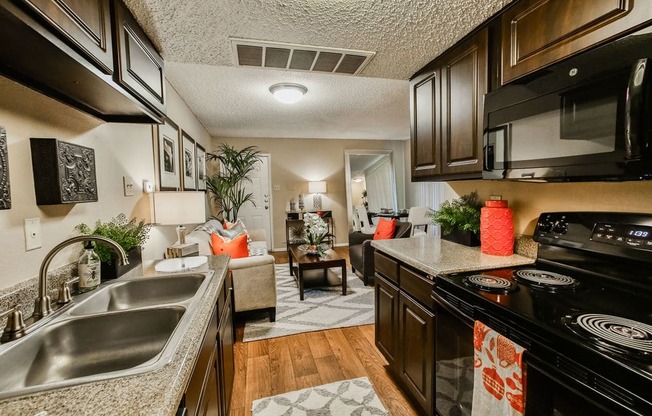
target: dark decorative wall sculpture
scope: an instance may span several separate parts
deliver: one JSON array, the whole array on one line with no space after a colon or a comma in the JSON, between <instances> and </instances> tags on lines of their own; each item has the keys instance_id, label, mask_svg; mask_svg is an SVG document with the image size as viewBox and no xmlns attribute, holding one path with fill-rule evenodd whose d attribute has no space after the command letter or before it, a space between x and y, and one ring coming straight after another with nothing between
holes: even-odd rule
<instances>
[{"instance_id":1,"label":"dark decorative wall sculpture","mask_svg":"<svg viewBox=\"0 0 652 416\"><path fill-rule=\"evenodd\" d=\"M84 202L94 202L98 200L94 149L68 143L49 138L32 138L30 140L37 205L64 204Z\"/></svg>"},{"instance_id":2,"label":"dark decorative wall sculpture","mask_svg":"<svg viewBox=\"0 0 652 416\"><path fill-rule=\"evenodd\" d=\"M10 184L9 181L8 154L8 147L5 128L0 125L0 209L7 209L11 208Z\"/></svg>"}]
</instances>

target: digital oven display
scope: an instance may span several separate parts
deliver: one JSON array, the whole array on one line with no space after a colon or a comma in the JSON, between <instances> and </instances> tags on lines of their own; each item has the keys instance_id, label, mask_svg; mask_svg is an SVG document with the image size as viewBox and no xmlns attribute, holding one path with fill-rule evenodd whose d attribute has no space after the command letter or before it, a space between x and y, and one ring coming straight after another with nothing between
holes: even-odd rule
<instances>
[{"instance_id":1,"label":"digital oven display","mask_svg":"<svg viewBox=\"0 0 652 416\"><path fill-rule=\"evenodd\" d=\"M619 245L623 245L643 248L648 249L652 249L652 227L635 225L599 223L595 225L591 239L597 241Z\"/></svg>"},{"instance_id":2,"label":"digital oven display","mask_svg":"<svg viewBox=\"0 0 652 416\"><path fill-rule=\"evenodd\" d=\"M651 235L652 235L650 231L646 230L636 229L630 229L627 233L628 236L631 237L646 239L650 239Z\"/></svg>"}]
</instances>

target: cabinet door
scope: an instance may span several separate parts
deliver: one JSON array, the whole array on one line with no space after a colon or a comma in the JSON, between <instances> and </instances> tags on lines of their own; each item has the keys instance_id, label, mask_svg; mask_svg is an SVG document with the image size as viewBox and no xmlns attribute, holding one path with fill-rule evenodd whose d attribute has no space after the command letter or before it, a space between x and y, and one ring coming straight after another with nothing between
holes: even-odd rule
<instances>
[{"instance_id":1,"label":"cabinet door","mask_svg":"<svg viewBox=\"0 0 652 416\"><path fill-rule=\"evenodd\" d=\"M476 35L459 45L442 57L441 65L441 102L441 136L442 148L441 166L443 174L474 174L480 179L482 172L483 121L483 109L484 95L487 91L488 73L488 32L485 28Z\"/></svg>"},{"instance_id":2,"label":"cabinet door","mask_svg":"<svg viewBox=\"0 0 652 416\"><path fill-rule=\"evenodd\" d=\"M396 355L397 349L397 335L399 326L398 307L398 289L387 280L380 276L376 275L375 296L375 344L388 362L391 368L395 370Z\"/></svg>"},{"instance_id":3,"label":"cabinet door","mask_svg":"<svg viewBox=\"0 0 652 416\"><path fill-rule=\"evenodd\" d=\"M232 289L229 289L229 295L222 314L222 318L218 330L217 340L218 344L218 371L220 390L220 415L225 416L229 415L230 403L232 393L235 370L234 361L234 334L231 293Z\"/></svg>"},{"instance_id":4,"label":"cabinet door","mask_svg":"<svg viewBox=\"0 0 652 416\"><path fill-rule=\"evenodd\" d=\"M652 19L652 2L643 0L524 0L517 3L502 15L502 62L503 84L542 67L641 26Z\"/></svg>"},{"instance_id":5,"label":"cabinet door","mask_svg":"<svg viewBox=\"0 0 652 416\"><path fill-rule=\"evenodd\" d=\"M410 88L411 118L411 175L413 180L423 179L441 173L440 158L439 127L439 106L440 98L439 73L434 71L415 78L411 81Z\"/></svg>"},{"instance_id":6,"label":"cabinet door","mask_svg":"<svg viewBox=\"0 0 652 416\"><path fill-rule=\"evenodd\" d=\"M211 368L215 366L216 357L215 353L217 346L216 340L218 336L217 317L217 308L215 308L212 313L207 330L200 348L194 370L185 393L185 404L187 416L203 415L210 399L210 395L218 395L217 390L208 390L214 387L209 385Z\"/></svg>"},{"instance_id":7,"label":"cabinet door","mask_svg":"<svg viewBox=\"0 0 652 416\"><path fill-rule=\"evenodd\" d=\"M22 0L22 2L38 13L57 33L79 50L106 74L112 74L114 69L109 0Z\"/></svg>"},{"instance_id":8,"label":"cabinet door","mask_svg":"<svg viewBox=\"0 0 652 416\"><path fill-rule=\"evenodd\" d=\"M204 394L202 398L201 415L204 416L211 416L220 415L220 406L218 373L217 360L218 350L216 345L214 353L214 359L207 375Z\"/></svg>"},{"instance_id":9,"label":"cabinet door","mask_svg":"<svg viewBox=\"0 0 652 416\"><path fill-rule=\"evenodd\" d=\"M146 104L161 114L165 114L165 84L163 60L128 10L121 2L115 0L115 38L118 62L114 77L116 81L142 100Z\"/></svg>"},{"instance_id":10,"label":"cabinet door","mask_svg":"<svg viewBox=\"0 0 652 416\"><path fill-rule=\"evenodd\" d=\"M402 292L399 295L399 319L400 323L399 344L399 366L400 377L404 385L427 415L433 415L434 350L434 333L435 329L434 314L424 308Z\"/></svg>"}]
</instances>

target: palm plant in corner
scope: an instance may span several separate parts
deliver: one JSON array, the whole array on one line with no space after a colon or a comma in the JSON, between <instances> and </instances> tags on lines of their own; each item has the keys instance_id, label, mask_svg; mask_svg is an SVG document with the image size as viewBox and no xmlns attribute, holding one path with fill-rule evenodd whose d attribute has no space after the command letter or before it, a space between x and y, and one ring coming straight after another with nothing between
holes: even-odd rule
<instances>
[{"instance_id":1,"label":"palm plant in corner","mask_svg":"<svg viewBox=\"0 0 652 416\"><path fill-rule=\"evenodd\" d=\"M451 241L469 246L479 246L480 242L479 238L480 234L480 216L482 205L476 190L467 195L464 195L451 201L446 201L440 205L439 210L430 212L430 216L433 223L441 226L442 232L442 238Z\"/></svg>"},{"instance_id":2,"label":"palm plant in corner","mask_svg":"<svg viewBox=\"0 0 652 416\"><path fill-rule=\"evenodd\" d=\"M223 143L215 151L207 153L207 161L218 161L220 165L218 173L206 177L206 184L208 191L212 194L211 199L216 202L219 208L217 216L232 222L237 221L239 209L247 202L251 202L255 207L254 195L246 190L246 182L251 182L250 175L255 168L256 163L261 160L261 153L256 146L248 146L240 150Z\"/></svg>"}]
</instances>

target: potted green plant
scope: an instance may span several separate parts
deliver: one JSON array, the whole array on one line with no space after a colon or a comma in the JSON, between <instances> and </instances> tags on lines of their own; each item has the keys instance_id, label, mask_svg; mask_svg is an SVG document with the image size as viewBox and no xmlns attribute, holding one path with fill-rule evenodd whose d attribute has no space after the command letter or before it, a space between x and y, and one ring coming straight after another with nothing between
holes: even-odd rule
<instances>
[{"instance_id":1,"label":"potted green plant","mask_svg":"<svg viewBox=\"0 0 652 416\"><path fill-rule=\"evenodd\" d=\"M475 191L451 201L446 201L440 205L439 210L430 212L430 216L433 223L441 226L443 239L470 246L480 246L480 215L482 204L478 197L477 191Z\"/></svg>"},{"instance_id":2,"label":"potted green plant","mask_svg":"<svg viewBox=\"0 0 652 416\"><path fill-rule=\"evenodd\" d=\"M149 232L151 228L151 224L146 224L144 220L138 221L134 218L128 220L125 214L121 213L109 221L104 223L98 219L93 230L85 223L78 224L75 229L83 235L97 235L109 238L113 240L122 247L127 254L129 264L123 266L117 259L116 253L107 245L100 243L96 243L95 250L101 261L101 280L114 279L118 277L142 263L142 255L141 250L143 245L149 237Z\"/></svg>"},{"instance_id":3,"label":"potted green plant","mask_svg":"<svg viewBox=\"0 0 652 416\"><path fill-rule=\"evenodd\" d=\"M252 193L246 191L245 182L251 182L250 174L255 169L255 164L261 160L259 151L256 146L249 146L240 150L223 143L216 151L207 153L207 160L216 160L221 164L218 173L206 178L206 184L208 191L212 194L211 199L217 202L219 209L218 215L229 221L236 221L240 207L249 201L255 206Z\"/></svg>"}]
</instances>

